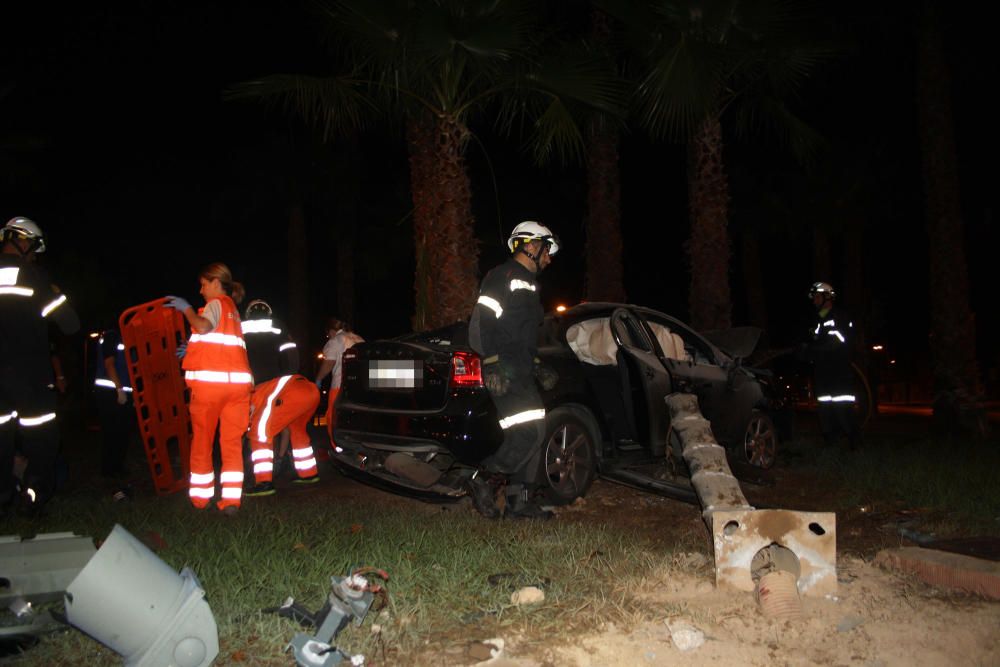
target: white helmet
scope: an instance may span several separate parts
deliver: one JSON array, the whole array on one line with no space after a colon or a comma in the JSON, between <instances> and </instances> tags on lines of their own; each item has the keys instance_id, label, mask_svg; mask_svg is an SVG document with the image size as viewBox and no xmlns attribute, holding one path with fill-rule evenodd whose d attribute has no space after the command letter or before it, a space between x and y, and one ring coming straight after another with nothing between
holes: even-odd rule
<instances>
[{"instance_id":1,"label":"white helmet","mask_svg":"<svg viewBox=\"0 0 1000 667\"><path fill-rule=\"evenodd\" d=\"M33 221L25 217L18 217L10 219L2 229L2 237L5 242L14 234L27 238L35 242L35 247L33 248L36 253L41 253L45 251L45 246L43 233L39 226Z\"/></svg>"},{"instance_id":2,"label":"white helmet","mask_svg":"<svg viewBox=\"0 0 1000 667\"><path fill-rule=\"evenodd\" d=\"M549 248L549 254L554 255L558 252L559 246L559 239L553 234L549 228L535 221L523 221L514 228L508 241L508 247L512 253L521 245L517 241L526 242L536 240L540 240L548 244Z\"/></svg>"},{"instance_id":3,"label":"white helmet","mask_svg":"<svg viewBox=\"0 0 1000 667\"><path fill-rule=\"evenodd\" d=\"M831 285L825 282L816 282L812 284L809 293L809 298L811 298L817 294L828 294L831 299L836 297L835 291Z\"/></svg>"},{"instance_id":4,"label":"white helmet","mask_svg":"<svg viewBox=\"0 0 1000 667\"><path fill-rule=\"evenodd\" d=\"M265 301L261 299L257 299L250 302L246 307L244 314L244 319L250 320L255 319L267 319L272 317L272 310L269 304Z\"/></svg>"}]
</instances>

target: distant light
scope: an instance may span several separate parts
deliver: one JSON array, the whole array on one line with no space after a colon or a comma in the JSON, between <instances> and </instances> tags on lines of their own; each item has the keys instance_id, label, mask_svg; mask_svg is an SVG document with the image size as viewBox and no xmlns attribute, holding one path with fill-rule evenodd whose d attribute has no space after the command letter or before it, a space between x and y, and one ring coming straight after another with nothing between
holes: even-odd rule
<instances>
[{"instance_id":1,"label":"distant light","mask_svg":"<svg viewBox=\"0 0 1000 667\"><path fill-rule=\"evenodd\" d=\"M89 336L91 338L96 338L100 337L100 332L92 332L94 333L90 333Z\"/></svg>"},{"instance_id":2,"label":"distant light","mask_svg":"<svg viewBox=\"0 0 1000 667\"><path fill-rule=\"evenodd\" d=\"M894 360L890 360L889 364L896 364L896 360L892 359Z\"/></svg>"},{"instance_id":3,"label":"distant light","mask_svg":"<svg viewBox=\"0 0 1000 667\"><path fill-rule=\"evenodd\" d=\"M318 353L317 356L318 359L322 359L324 358L322 352L320 353Z\"/></svg>"},{"instance_id":4,"label":"distant light","mask_svg":"<svg viewBox=\"0 0 1000 667\"><path fill-rule=\"evenodd\" d=\"M881 351L885 348L882 345L878 344L872 346L872 350L875 351Z\"/></svg>"},{"instance_id":5,"label":"distant light","mask_svg":"<svg viewBox=\"0 0 1000 667\"><path fill-rule=\"evenodd\" d=\"M561 304L555 307L556 312L563 312L567 310L567 306Z\"/></svg>"}]
</instances>

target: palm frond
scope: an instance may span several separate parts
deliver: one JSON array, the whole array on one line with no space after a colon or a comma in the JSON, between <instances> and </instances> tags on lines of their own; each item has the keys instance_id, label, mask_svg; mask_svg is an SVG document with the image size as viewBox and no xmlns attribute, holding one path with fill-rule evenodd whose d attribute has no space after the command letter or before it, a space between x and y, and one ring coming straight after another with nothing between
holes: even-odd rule
<instances>
[{"instance_id":1,"label":"palm frond","mask_svg":"<svg viewBox=\"0 0 1000 667\"><path fill-rule=\"evenodd\" d=\"M584 148L584 139L583 134L573 115L560 98L551 98L550 103L534 124L530 144L534 159L539 164L545 164L555 159L563 163L575 162L582 159Z\"/></svg>"},{"instance_id":2,"label":"palm frond","mask_svg":"<svg viewBox=\"0 0 1000 667\"><path fill-rule=\"evenodd\" d=\"M223 98L227 100L258 100L269 106L280 107L287 113L300 117L308 124L320 130L324 141L364 128L379 113L378 108L362 91L361 82L350 77L319 77L291 74L278 74L231 85L224 90Z\"/></svg>"}]
</instances>

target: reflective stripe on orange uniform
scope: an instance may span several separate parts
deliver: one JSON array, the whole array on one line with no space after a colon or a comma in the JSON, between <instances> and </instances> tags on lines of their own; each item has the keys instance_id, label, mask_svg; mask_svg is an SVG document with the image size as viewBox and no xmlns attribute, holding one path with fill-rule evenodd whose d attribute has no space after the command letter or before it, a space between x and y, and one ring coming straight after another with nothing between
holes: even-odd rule
<instances>
[{"instance_id":1,"label":"reflective stripe on orange uniform","mask_svg":"<svg viewBox=\"0 0 1000 667\"><path fill-rule=\"evenodd\" d=\"M214 470L212 456L214 434L218 424L222 465L219 481L221 486L221 499L217 504L219 509L240 505L243 482L242 437L249 421L249 403L252 380L238 313L234 302L226 295L217 298L221 306L220 321L212 332L204 334L193 333L189 341L183 363L186 382L191 391L190 411L192 426L189 497L194 506L205 508L214 496Z\"/></svg>"},{"instance_id":2,"label":"reflective stripe on orange uniform","mask_svg":"<svg viewBox=\"0 0 1000 667\"><path fill-rule=\"evenodd\" d=\"M320 399L319 391L313 383L301 375L286 375L266 382L255 387L251 399L254 409L249 432L252 450L253 472L256 484L272 481L274 452L272 443L275 436L287 427L290 429L290 439L296 473L301 479L317 475L317 464L306 427L315 412Z\"/></svg>"}]
</instances>

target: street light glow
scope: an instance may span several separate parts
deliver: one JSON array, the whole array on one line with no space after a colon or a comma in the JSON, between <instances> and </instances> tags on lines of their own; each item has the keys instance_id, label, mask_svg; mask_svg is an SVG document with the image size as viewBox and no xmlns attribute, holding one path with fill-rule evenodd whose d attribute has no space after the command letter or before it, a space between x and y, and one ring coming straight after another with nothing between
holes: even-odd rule
<instances>
[{"instance_id":1,"label":"street light glow","mask_svg":"<svg viewBox=\"0 0 1000 667\"><path fill-rule=\"evenodd\" d=\"M881 345L882 344L872 345L872 350L875 351L881 351L885 348Z\"/></svg>"}]
</instances>

